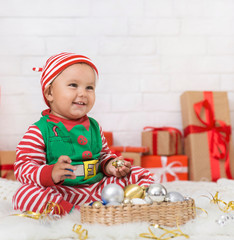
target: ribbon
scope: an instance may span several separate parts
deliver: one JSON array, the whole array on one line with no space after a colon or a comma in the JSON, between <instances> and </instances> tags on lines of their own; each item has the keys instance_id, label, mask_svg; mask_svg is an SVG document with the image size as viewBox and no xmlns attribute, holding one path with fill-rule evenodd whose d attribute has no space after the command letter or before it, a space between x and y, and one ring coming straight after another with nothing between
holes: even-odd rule
<instances>
[{"instance_id":1,"label":"ribbon","mask_svg":"<svg viewBox=\"0 0 234 240\"><path fill-rule=\"evenodd\" d=\"M186 238L190 238L188 237L190 236L182 232L177 223L177 229L171 230L169 230L160 226L157 224L152 224L148 227L149 233L143 233L139 234L140 237L153 239L158 240L168 240L177 237L182 236ZM163 231L165 232L158 237L155 235L151 229L151 227L156 228L154 229L159 229Z\"/></svg>"},{"instance_id":2,"label":"ribbon","mask_svg":"<svg viewBox=\"0 0 234 240\"><path fill-rule=\"evenodd\" d=\"M79 225L75 224L73 227L73 232L77 233L79 240L86 240L88 237L88 231L85 229L81 230L82 226L83 225Z\"/></svg>"},{"instance_id":3,"label":"ribbon","mask_svg":"<svg viewBox=\"0 0 234 240\"><path fill-rule=\"evenodd\" d=\"M155 176L159 176L159 177L161 180L161 182L167 182L167 178L166 174L168 174L172 175L175 179L175 180L179 180L177 173L187 173L188 171L188 167L184 167L181 162L177 161L172 162L167 165L167 162L168 158L164 156L162 156L161 159L162 167L160 168L156 168L150 169L148 168L149 171L155 174Z\"/></svg>"},{"instance_id":4,"label":"ribbon","mask_svg":"<svg viewBox=\"0 0 234 240\"><path fill-rule=\"evenodd\" d=\"M3 164L5 165L0 165L0 170L3 171L3 170L6 171L4 175L0 177L5 178L6 178L9 171L14 170L14 165L12 164Z\"/></svg>"},{"instance_id":5,"label":"ribbon","mask_svg":"<svg viewBox=\"0 0 234 240\"><path fill-rule=\"evenodd\" d=\"M218 190L215 195L214 197L211 193L212 198L210 202L216 204L218 204L219 209L224 212L226 213L234 210L234 201L230 201L227 203L219 198L218 194L219 194ZM225 206L222 206L221 208L220 203L224 205Z\"/></svg>"},{"instance_id":6,"label":"ribbon","mask_svg":"<svg viewBox=\"0 0 234 240\"><path fill-rule=\"evenodd\" d=\"M145 129L143 130L148 130L152 131L153 135L153 155L158 155L157 152L158 152L157 147L157 132L160 131L168 131L172 137L175 133L176 138L175 147L175 155L179 154L178 153L178 147L179 141L182 136L182 134L178 129L171 127L162 127L158 128L149 126L147 126L143 128Z\"/></svg>"},{"instance_id":7,"label":"ribbon","mask_svg":"<svg viewBox=\"0 0 234 240\"><path fill-rule=\"evenodd\" d=\"M232 179L230 168L229 148L229 144L231 131L231 127L224 122L220 120L216 120L214 114L214 108L213 97L212 92L204 92L204 100L194 104L194 110L196 115L198 119L202 124L204 126L188 125L184 130L184 137L186 137L192 133L202 133L207 132L208 138L210 158L211 172L212 181L215 181L220 178L219 161L216 160L225 159L225 168L226 174L229 179ZM205 110L206 120L203 120L201 116L201 110Z\"/></svg>"},{"instance_id":8,"label":"ribbon","mask_svg":"<svg viewBox=\"0 0 234 240\"><path fill-rule=\"evenodd\" d=\"M44 205L45 207L42 213L30 211L24 211L23 213L19 214L14 214L10 216L17 216L31 218L37 220L39 220L47 218L51 219L51 218L55 219L59 218L60 215L64 213L63 209L61 208L59 204L52 202L48 202ZM53 212L54 215L49 215Z\"/></svg>"}]
</instances>

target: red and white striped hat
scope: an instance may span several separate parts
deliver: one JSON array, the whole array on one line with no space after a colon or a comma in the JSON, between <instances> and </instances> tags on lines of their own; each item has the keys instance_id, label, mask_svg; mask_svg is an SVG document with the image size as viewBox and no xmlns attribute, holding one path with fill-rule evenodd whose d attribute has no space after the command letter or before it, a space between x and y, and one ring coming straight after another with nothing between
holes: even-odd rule
<instances>
[{"instance_id":1,"label":"red and white striped hat","mask_svg":"<svg viewBox=\"0 0 234 240\"><path fill-rule=\"evenodd\" d=\"M98 71L96 67L92 61L88 57L80 55L74 54L76 53L72 53L62 52L64 53L57 54L50 57L46 62L46 63L43 68L33 68L34 71L42 72L41 79L41 83L43 96L46 103L49 107L49 104L47 100L44 95L44 91L47 86L66 68L71 65L77 63L85 63L91 66L95 71L98 77Z\"/></svg>"}]
</instances>

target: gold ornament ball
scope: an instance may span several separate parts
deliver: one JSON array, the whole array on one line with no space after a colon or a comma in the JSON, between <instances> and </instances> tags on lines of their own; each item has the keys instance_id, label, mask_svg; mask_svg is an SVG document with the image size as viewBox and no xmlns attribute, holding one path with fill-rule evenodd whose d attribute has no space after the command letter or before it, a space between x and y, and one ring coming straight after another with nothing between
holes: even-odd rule
<instances>
[{"instance_id":1,"label":"gold ornament ball","mask_svg":"<svg viewBox=\"0 0 234 240\"><path fill-rule=\"evenodd\" d=\"M127 186L124 189L124 197L127 198L131 199L136 198L144 198L145 196L145 188L140 186L136 184L131 184Z\"/></svg>"},{"instance_id":2,"label":"gold ornament ball","mask_svg":"<svg viewBox=\"0 0 234 240\"><path fill-rule=\"evenodd\" d=\"M91 205L95 208L100 208L103 204L101 202L97 201L96 201Z\"/></svg>"}]
</instances>

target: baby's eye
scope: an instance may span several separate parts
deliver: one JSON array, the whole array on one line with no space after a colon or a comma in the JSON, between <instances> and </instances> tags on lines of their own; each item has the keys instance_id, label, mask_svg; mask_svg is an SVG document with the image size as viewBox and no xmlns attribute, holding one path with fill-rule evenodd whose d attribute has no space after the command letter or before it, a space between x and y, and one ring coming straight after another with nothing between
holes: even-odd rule
<instances>
[{"instance_id":1,"label":"baby's eye","mask_svg":"<svg viewBox=\"0 0 234 240\"><path fill-rule=\"evenodd\" d=\"M72 87L76 88L78 85L75 83L70 83L69 86Z\"/></svg>"},{"instance_id":2,"label":"baby's eye","mask_svg":"<svg viewBox=\"0 0 234 240\"><path fill-rule=\"evenodd\" d=\"M95 88L92 86L87 86L87 90L93 90Z\"/></svg>"}]
</instances>

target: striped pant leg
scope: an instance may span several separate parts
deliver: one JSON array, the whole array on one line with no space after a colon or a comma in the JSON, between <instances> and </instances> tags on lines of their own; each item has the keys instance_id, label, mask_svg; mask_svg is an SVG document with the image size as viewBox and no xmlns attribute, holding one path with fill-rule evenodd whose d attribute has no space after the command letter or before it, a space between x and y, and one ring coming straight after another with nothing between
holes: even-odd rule
<instances>
[{"instance_id":1,"label":"striped pant leg","mask_svg":"<svg viewBox=\"0 0 234 240\"><path fill-rule=\"evenodd\" d=\"M73 205L66 201L64 199L71 195L64 190L63 191L63 186L57 187L58 186L51 187L47 187L45 188L33 185L27 184L25 184L20 187L17 191L13 197L12 201L13 203L13 208L16 210L26 211L30 211L42 213L47 203L50 202L56 203L59 205L63 202L63 206L68 209L60 209L65 212L69 212L69 209L71 209Z\"/></svg>"}]
</instances>

